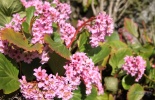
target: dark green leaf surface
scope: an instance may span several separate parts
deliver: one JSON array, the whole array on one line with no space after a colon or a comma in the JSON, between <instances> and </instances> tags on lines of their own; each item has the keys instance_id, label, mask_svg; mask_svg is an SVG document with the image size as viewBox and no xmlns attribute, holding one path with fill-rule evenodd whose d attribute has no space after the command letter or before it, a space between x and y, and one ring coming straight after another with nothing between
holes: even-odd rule
<instances>
[{"instance_id":1,"label":"dark green leaf surface","mask_svg":"<svg viewBox=\"0 0 155 100\"><path fill-rule=\"evenodd\" d=\"M127 75L123 77L122 81L122 85L125 90L127 90L134 84L135 80L135 78L130 76L131 75Z\"/></svg>"},{"instance_id":2,"label":"dark green leaf surface","mask_svg":"<svg viewBox=\"0 0 155 100\"><path fill-rule=\"evenodd\" d=\"M65 69L62 67L66 64L67 60L66 59L57 54L58 53L52 52L54 53L50 54L50 58L48 62L48 64L50 68L54 74L58 73L60 75L64 75Z\"/></svg>"}]
</instances>

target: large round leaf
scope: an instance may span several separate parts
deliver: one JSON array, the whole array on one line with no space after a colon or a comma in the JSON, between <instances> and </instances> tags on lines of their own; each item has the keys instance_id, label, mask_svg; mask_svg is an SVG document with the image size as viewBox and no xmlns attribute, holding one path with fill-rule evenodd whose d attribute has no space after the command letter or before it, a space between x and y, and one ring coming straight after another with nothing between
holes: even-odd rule
<instances>
[{"instance_id":1,"label":"large round leaf","mask_svg":"<svg viewBox=\"0 0 155 100\"><path fill-rule=\"evenodd\" d=\"M140 84L135 84L131 86L127 94L127 100L141 100L141 99L144 95L145 92L143 88Z\"/></svg>"},{"instance_id":2,"label":"large round leaf","mask_svg":"<svg viewBox=\"0 0 155 100\"><path fill-rule=\"evenodd\" d=\"M123 77L122 81L122 85L125 90L128 90L131 86L132 85L134 84L135 80L134 78L129 75L127 75Z\"/></svg>"},{"instance_id":3,"label":"large round leaf","mask_svg":"<svg viewBox=\"0 0 155 100\"><path fill-rule=\"evenodd\" d=\"M18 72L19 73L18 69L7 59L5 57L3 54L0 54L0 89L3 89L4 93L7 94L11 93L17 90L18 88L19 90Z\"/></svg>"}]
</instances>

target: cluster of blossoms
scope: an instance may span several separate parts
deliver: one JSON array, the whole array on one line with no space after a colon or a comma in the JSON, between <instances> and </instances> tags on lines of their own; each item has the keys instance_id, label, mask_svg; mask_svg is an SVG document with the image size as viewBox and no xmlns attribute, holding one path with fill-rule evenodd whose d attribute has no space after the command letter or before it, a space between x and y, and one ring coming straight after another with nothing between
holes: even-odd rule
<instances>
[{"instance_id":1,"label":"cluster of blossoms","mask_svg":"<svg viewBox=\"0 0 155 100\"><path fill-rule=\"evenodd\" d=\"M88 30L91 34L90 41L90 43L92 47L96 47L100 45L99 44L100 42L104 42L105 40L105 36L110 36L113 32L114 28L114 24L112 18L108 15L105 13L99 13L96 17L94 21L93 19L93 22L86 26L86 30L87 28ZM81 22L80 20L78 25L79 27L81 23L82 25L82 21Z\"/></svg>"},{"instance_id":2,"label":"cluster of blossoms","mask_svg":"<svg viewBox=\"0 0 155 100\"><path fill-rule=\"evenodd\" d=\"M144 60L143 59L141 56L134 57L132 56L127 56L124 58L125 62L123 66L122 65L123 71L124 69L127 73L128 74L132 75L130 76L134 76L137 78L134 80L138 82L140 78L141 80L141 78L144 73L146 65L146 61Z\"/></svg>"},{"instance_id":3,"label":"cluster of blossoms","mask_svg":"<svg viewBox=\"0 0 155 100\"><path fill-rule=\"evenodd\" d=\"M51 75L53 74L48 75L45 70L40 67L38 69L34 69L35 72L34 75L35 76L37 81L33 82L28 82L26 81L26 77L24 76L19 80L21 84L20 87L21 87L21 91L24 97L28 99L39 100L41 99L52 100L54 97L61 98L64 100L68 100L73 97L73 90L79 89L76 87L79 86L81 82L82 81L86 86L86 93L87 95L91 93L92 85L95 85L98 89L98 94L102 94L103 92L103 88L101 82L101 77L99 72L98 67L95 67L94 64L91 59L88 58L85 54L86 53L78 53L78 52L72 55L74 56L71 57L71 61L66 65L63 67L67 70L66 71L65 73L66 77L64 77L56 75Z\"/></svg>"},{"instance_id":4,"label":"cluster of blossoms","mask_svg":"<svg viewBox=\"0 0 155 100\"><path fill-rule=\"evenodd\" d=\"M69 5L66 3L60 3L59 0L53 0L52 4L56 6L51 6L51 4L49 2L40 0L21 0L21 1L25 8L31 7L34 6L35 8L34 17L34 21L32 25L31 33L30 33L32 37L31 38L30 43L34 44L39 43L45 45L44 41L44 35L47 34L52 35L54 31L52 26L54 22L55 23L59 26L58 30L60 33L61 39L65 42L66 46L69 44L74 35L76 30L75 29L71 24L66 22L69 18L70 12L71 14L71 9ZM21 48L14 47L14 45L7 46L8 42L0 39L0 52L5 54L14 59L18 62L23 61L27 63L31 63L35 58L39 58L41 59L41 63L43 64L47 62L49 58L48 53L50 51L48 51L46 46L44 46L42 53L40 54L37 52L30 52L24 53L24 50L18 50ZM22 32L22 24L25 20L26 22L26 18L21 18L19 14L17 13L18 14L14 14L11 22L10 23L5 25L5 28L12 28L14 31L18 32ZM8 48L9 50L9 51L7 50ZM4 28L3 29L0 30L3 30ZM13 46L13 50L12 48Z\"/></svg>"},{"instance_id":5,"label":"cluster of blossoms","mask_svg":"<svg viewBox=\"0 0 155 100\"><path fill-rule=\"evenodd\" d=\"M91 93L92 85L93 84L98 88L99 94L102 94L103 93L103 89L100 79L101 81L101 78L98 67L95 67L93 61L92 63L92 59L90 59L85 55L87 54L78 52L72 56L71 59L70 63L69 63L63 67L66 69L66 73L65 74L68 79L69 77L70 82L74 82L70 84L76 85L80 85L79 84L78 80L79 82L81 78L86 86L86 94L90 94Z\"/></svg>"},{"instance_id":6,"label":"cluster of blossoms","mask_svg":"<svg viewBox=\"0 0 155 100\"><path fill-rule=\"evenodd\" d=\"M32 33L33 37L31 42L33 43L37 43L38 42L42 44L44 43L44 42L43 38L45 34L52 34L53 32L52 23L57 23L59 27L60 31L61 39L64 40L65 44L68 45L68 40L71 40L73 37L75 32L75 28L73 26L66 22L69 18L70 12L71 14L71 9L69 5L65 3L61 3L57 0L55 0L51 3L55 4L55 6L50 6L52 5L48 2L43 2L40 0L32 0L28 1L24 0L21 0L21 1L26 8L33 6L35 7L35 11L34 16L39 18L35 20L35 21L32 28ZM67 35L66 37L63 35Z\"/></svg>"},{"instance_id":7,"label":"cluster of blossoms","mask_svg":"<svg viewBox=\"0 0 155 100\"><path fill-rule=\"evenodd\" d=\"M60 98L62 98L64 100L70 100L68 99L72 98L72 93L73 95L72 91L73 91L72 85L68 83L68 81L66 77L62 77L57 75L56 76L51 74L49 76L46 72L46 70L42 69L41 68L40 66L38 69L34 69L35 73L34 74L36 77L37 81L33 82L28 82L26 81L26 77L24 76L23 75L21 80L19 80L21 84L20 86L22 95L27 99L38 100L54 100L55 97Z\"/></svg>"}]
</instances>

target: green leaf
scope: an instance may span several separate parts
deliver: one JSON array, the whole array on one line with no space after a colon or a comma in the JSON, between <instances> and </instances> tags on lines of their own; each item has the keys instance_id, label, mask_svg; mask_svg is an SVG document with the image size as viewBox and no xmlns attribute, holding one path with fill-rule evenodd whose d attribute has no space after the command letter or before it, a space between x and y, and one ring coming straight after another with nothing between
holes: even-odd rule
<instances>
[{"instance_id":1,"label":"green leaf","mask_svg":"<svg viewBox=\"0 0 155 100\"><path fill-rule=\"evenodd\" d=\"M0 54L0 81L1 79L0 85L0 89L3 89L4 93L4 94L8 94L13 92L17 90L18 88L19 90L18 72L19 73L18 69L14 66L13 66L11 62L7 59L6 58L3 54Z\"/></svg>"},{"instance_id":2,"label":"green leaf","mask_svg":"<svg viewBox=\"0 0 155 100\"><path fill-rule=\"evenodd\" d=\"M104 79L106 90L112 91L113 93L117 93L116 92L118 89L118 79L114 77L105 77Z\"/></svg>"},{"instance_id":3,"label":"green leaf","mask_svg":"<svg viewBox=\"0 0 155 100\"><path fill-rule=\"evenodd\" d=\"M55 31L52 35L52 38L54 42L58 42L63 43L63 39L62 41L60 33L56 32Z\"/></svg>"},{"instance_id":4,"label":"green leaf","mask_svg":"<svg viewBox=\"0 0 155 100\"><path fill-rule=\"evenodd\" d=\"M121 69L122 64L123 66L124 61L124 57L128 55L132 55L132 53L131 49L127 48L124 48L120 49L116 51L115 52L112 56L111 54L111 59L110 57L109 63L112 67L112 73L110 74L114 74L120 67Z\"/></svg>"},{"instance_id":5,"label":"green leaf","mask_svg":"<svg viewBox=\"0 0 155 100\"><path fill-rule=\"evenodd\" d=\"M87 96L86 97L84 100L104 100L105 98L103 97L107 96L102 94L100 95L96 94L98 93L97 88L96 89L93 85L91 92L91 94Z\"/></svg>"},{"instance_id":6,"label":"green leaf","mask_svg":"<svg viewBox=\"0 0 155 100\"><path fill-rule=\"evenodd\" d=\"M114 40L115 41L110 41L106 42L107 44L111 46L112 50L112 53L114 50L114 52L118 50L119 49L123 48L127 48L128 46L124 43L122 41Z\"/></svg>"},{"instance_id":7,"label":"green leaf","mask_svg":"<svg viewBox=\"0 0 155 100\"><path fill-rule=\"evenodd\" d=\"M125 90L128 90L131 86L132 85L134 84L135 80L136 79L130 76L131 75L127 75L123 77L122 81L122 85Z\"/></svg>"},{"instance_id":8,"label":"green leaf","mask_svg":"<svg viewBox=\"0 0 155 100\"><path fill-rule=\"evenodd\" d=\"M72 96L71 100L81 100L82 96L81 92L81 88L79 87L78 86L78 90L74 90L73 93L73 98Z\"/></svg>"},{"instance_id":9,"label":"green leaf","mask_svg":"<svg viewBox=\"0 0 155 100\"><path fill-rule=\"evenodd\" d=\"M26 9L26 21L30 27L30 23L35 11L35 7L33 6L32 6Z\"/></svg>"},{"instance_id":10,"label":"green leaf","mask_svg":"<svg viewBox=\"0 0 155 100\"><path fill-rule=\"evenodd\" d=\"M24 10L24 8L20 1L21 0L0 0L0 12L7 16L12 16L12 14L14 14L23 10Z\"/></svg>"},{"instance_id":11,"label":"green leaf","mask_svg":"<svg viewBox=\"0 0 155 100\"><path fill-rule=\"evenodd\" d=\"M86 32L82 32L84 33L81 33L79 37L78 44L79 51L83 52L84 50L85 52L86 47L85 49L86 42L87 44L89 34Z\"/></svg>"},{"instance_id":12,"label":"green leaf","mask_svg":"<svg viewBox=\"0 0 155 100\"><path fill-rule=\"evenodd\" d=\"M119 36L117 32L115 32L110 35L112 36L106 36L106 40L107 42L110 41L115 41L120 40Z\"/></svg>"},{"instance_id":13,"label":"green leaf","mask_svg":"<svg viewBox=\"0 0 155 100\"><path fill-rule=\"evenodd\" d=\"M109 94L109 100L115 100L112 94Z\"/></svg>"},{"instance_id":14,"label":"green leaf","mask_svg":"<svg viewBox=\"0 0 155 100\"><path fill-rule=\"evenodd\" d=\"M31 51L30 52L34 51L38 51L40 54L42 51L42 49L43 45L38 43L34 45L28 43L28 40L21 34L23 33L16 32L12 29L7 29L7 28L1 31L1 39L3 40L7 40L8 42L13 44L27 51Z\"/></svg>"},{"instance_id":15,"label":"green leaf","mask_svg":"<svg viewBox=\"0 0 155 100\"><path fill-rule=\"evenodd\" d=\"M45 35L45 38L44 36L45 43L47 43L50 48L51 49L61 56L68 60L70 60L70 52L65 45L59 42L54 42L49 35Z\"/></svg>"},{"instance_id":16,"label":"green leaf","mask_svg":"<svg viewBox=\"0 0 155 100\"><path fill-rule=\"evenodd\" d=\"M124 20L124 26L127 31L131 34L132 34L136 37L138 37L138 28L137 24L130 19L126 18Z\"/></svg>"},{"instance_id":17,"label":"green leaf","mask_svg":"<svg viewBox=\"0 0 155 100\"><path fill-rule=\"evenodd\" d=\"M0 13L0 26L5 26L5 24L8 24L11 20L11 15L10 17L3 15L5 14Z\"/></svg>"},{"instance_id":18,"label":"green leaf","mask_svg":"<svg viewBox=\"0 0 155 100\"><path fill-rule=\"evenodd\" d=\"M91 94L86 97L85 100L96 100L97 94L97 90L94 86L91 91Z\"/></svg>"},{"instance_id":19,"label":"green leaf","mask_svg":"<svg viewBox=\"0 0 155 100\"><path fill-rule=\"evenodd\" d=\"M109 100L109 96L108 93L104 92L104 94L98 95L97 87L96 89L93 85L91 92L91 94L90 95L86 95L85 92L85 88L84 84L80 84L80 87L79 85L78 90L74 90L73 98L70 100Z\"/></svg>"},{"instance_id":20,"label":"green leaf","mask_svg":"<svg viewBox=\"0 0 155 100\"><path fill-rule=\"evenodd\" d=\"M141 100L141 99L144 95L145 92L143 88L140 84L135 84L131 86L127 94L127 100Z\"/></svg>"},{"instance_id":21,"label":"green leaf","mask_svg":"<svg viewBox=\"0 0 155 100\"><path fill-rule=\"evenodd\" d=\"M99 100L109 100L109 94L105 92L104 93L104 94L97 97L98 99Z\"/></svg>"},{"instance_id":22,"label":"green leaf","mask_svg":"<svg viewBox=\"0 0 155 100\"><path fill-rule=\"evenodd\" d=\"M142 47L141 47L139 51L141 56L145 58L148 58L152 55L154 48L155 47L149 44L146 44Z\"/></svg>"},{"instance_id":23,"label":"green leaf","mask_svg":"<svg viewBox=\"0 0 155 100\"><path fill-rule=\"evenodd\" d=\"M62 67L66 64L67 60L54 52L51 54L50 53L50 58L48 62L48 64L50 68L54 74L58 73L60 75L64 75L65 69Z\"/></svg>"},{"instance_id":24,"label":"green leaf","mask_svg":"<svg viewBox=\"0 0 155 100\"><path fill-rule=\"evenodd\" d=\"M29 24L27 22L23 22L22 24L22 28L24 32L29 33Z\"/></svg>"},{"instance_id":25,"label":"green leaf","mask_svg":"<svg viewBox=\"0 0 155 100\"><path fill-rule=\"evenodd\" d=\"M94 54L92 55L94 56L91 56L92 59L95 64L101 61L103 61L103 59L109 55L111 51L111 49L108 45L104 44L106 45L102 45L101 48L101 49L98 53Z\"/></svg>"},{"instance_id":26,"label":"green leaf","mask_svg":"<svg viewBox=\"0 0 155 100\"><path fill-rule=\"evenodd\" d=\"M155 80L155 76L154 78L155 74L155 68L151 68L148 70L146 71L149 71L148 76L151 80ZM150 81L150 80L149 79L149 81Z\"/></svg>"}]
</instances>

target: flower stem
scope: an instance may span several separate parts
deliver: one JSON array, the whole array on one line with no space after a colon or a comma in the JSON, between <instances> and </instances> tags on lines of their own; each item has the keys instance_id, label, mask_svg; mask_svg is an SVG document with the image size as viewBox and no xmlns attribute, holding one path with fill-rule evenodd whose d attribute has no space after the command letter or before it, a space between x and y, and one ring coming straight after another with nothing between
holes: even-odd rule
<instances>
[{"instance_id":1,"label":"flower stem","mask_svg":"<svg viewBox=\"0 0 155 100\"><path fill-rule=\"evenodd\" d=\"M76 38L77 35L82 27L86 26L88 22L90 22L96 18L97 17L92 17L86 21L80 26L78 27L75 33L73 38L72 39L70 43L67 47L68 48L70 48L72 44Z\"/></svg>"},{"instance_id":2,"label":"flower stem","mask_svg":"<svg viewBox=\"0 0 155 100\"><path fill-rule=\"evenodd\" d=\"M145 73L144 76L148 79L153 82L155 82L155 80L150 79Z\"/></svg>"}]
</instances>

